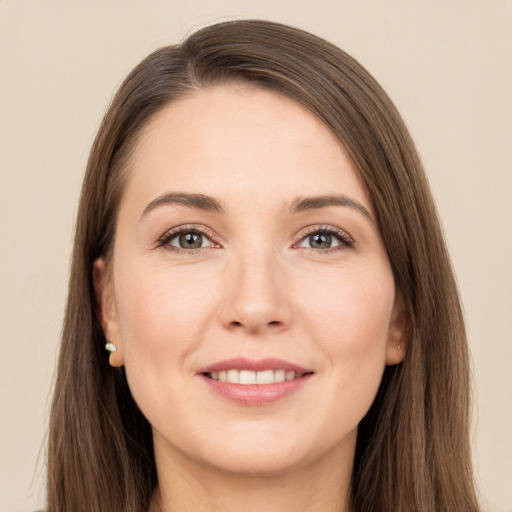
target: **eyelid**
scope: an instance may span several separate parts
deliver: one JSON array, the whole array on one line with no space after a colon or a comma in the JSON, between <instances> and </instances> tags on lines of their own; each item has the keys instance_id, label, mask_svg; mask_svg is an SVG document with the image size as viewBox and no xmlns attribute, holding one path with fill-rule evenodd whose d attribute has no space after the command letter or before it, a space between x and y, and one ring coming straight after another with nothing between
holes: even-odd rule
<instances>
[{"instance_id":1,"label":"eyelid","mask_svg":"<svg viewBox=\"0 0 512 512\"><path fill-rule=\"evenodd\" d=\"M211 248L218 248L222 247L215 232L205 225L191 224L183 224L172 228L166 231L157 241L157 247L162 247L179 252L183 251L189 253ZM354 240L346 231L331 225L312 225L304 228L297 234L296 239L292 247L297 249L300 243L307 237L315 233L327 233L334 236L339 240L340 244L334 247L325 249L318 249L308 248L317 253L320 252L332 252L354 247ZM212 243L212 247L204 247L193 249L182 249L168 244L171 240L183 232L194 232L199 233L207 238Z\"/></svg>"},{"instance_id":2,"label":"eyelid","mask_svg":"<svg viewBox=\"0 0 512 512\"><path fill-rule=\"evenodd\" d=\"M196 232L206 237L211 243L214 248L222 247L215 232L206 226L194 224L184 224L182 225L176 226L166 231L157 241L157 247L163 247L171 250L175 250L176 252L185 251L189 253L210 248L211 247L205 247L193 249L183 249L170 245L169 242L174 238L184 232Z\"/></svg>"},{"instance_id":3,"label":"eyelid","mask_svg":"<svg viewBox=\"0 0 512 512\"><path fill-rule=\"evenodd\" d=\"M314 249L305 247L305 249L309 249L317 253L334 252L354 247L355 243L354 239L343 229L330 225L312 225L304 228L298 233L296 241L293 246L295 248L299 248L299 244L307 237L316 233L327 233L338 238L340 245L331 248L323 249Z\"/></svg>"}]
</instances>

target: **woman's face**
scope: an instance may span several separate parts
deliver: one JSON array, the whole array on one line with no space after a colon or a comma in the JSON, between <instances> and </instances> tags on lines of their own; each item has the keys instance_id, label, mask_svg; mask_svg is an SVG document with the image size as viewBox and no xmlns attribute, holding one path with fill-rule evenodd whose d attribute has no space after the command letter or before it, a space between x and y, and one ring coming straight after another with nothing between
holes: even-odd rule
<instances>
[{"instance_id":1,"label":"woman's face","mask_svg":"<svg viewBox=\"0 0 512 512\"><path fill-rule=\"evenodd\" d=\"M131 393L154 429L156 457L175 457L225 470L262 474L283 471L320 461L329 454L352 459L357 427L374 399L385 365L399 363L404 352L398 348L403 329L403 318L390 266L367 193L345 150L326 127L302 106L276 93L246 85L224 85L193 93L161 110L145 128L128 169L128 182L120 205L111 272L102 274L103 262L96 263L104 329L119 350L110 357L113 366L125 365Z\"/></svg>"}]
</instances>

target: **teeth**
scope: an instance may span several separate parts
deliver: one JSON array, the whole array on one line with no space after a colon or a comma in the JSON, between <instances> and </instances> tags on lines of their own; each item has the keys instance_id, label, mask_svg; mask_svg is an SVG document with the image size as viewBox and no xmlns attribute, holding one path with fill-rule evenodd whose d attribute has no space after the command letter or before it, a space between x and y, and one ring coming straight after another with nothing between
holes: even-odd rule
<instances>
[{"instance_id":1,"label":"teeth","mask_svg":"<svg viewBox=\"0 0 512 512\"><path fill-rule=\"evenodd\" d=\"M239 373L239 381L235 380L234 380L235 383L239 382L241 384L247 385L252 384L256 384L256 372L247 370L242 370L239 372L236 370L230 370L230 372L234 372ZM234 378L235 379L236 379L236 374ZM233 381L228 381L231 382Z\"/></svg>"},{"instance_id":2,"label":"teeth","mask_svg":"<svg viewBox=\"0 0 512 512\"><path fill-rule=\"evenodd\" d=\"M231 370L227 370L227 376L226 381L230 383L236 382L237 384L239 381L239 371L235 369L229 369Z\"/></svg>"},{"instance_id":3,"label":"teeth","mask_svg":"<svg viewBox=\"0 0 512 512\"><path fill-rule=\"evenodd\" d=\"M214 380L236 384L248 385L255 384L260 384L260 385L277 383L291 380L302 377L303 374L297 374L292 371L285 371L284 369L272 370L266 370L257 372L249 370L230 369L226 371L211 372L208 376Z\"/></svg>"},{"instance_id":4,"label":"teeth","mask_svg":"<svg viewBox=\"0 0 512 512\"><path fill-rule=\"evenodd\" d=\"M272 370L264 370L266 371L261 371L256 373L256 383L259 384L270 384L275 382L274 377L274 371Z\"/></svg>"},{"instance_id":5,"label":"teeth","mask_svg":"<svg viewBox=\"0 0 512 512\"><path fill-rule=\"evenodd\" d=\"M285 370L275 370L274 372L274 376L275 382L281 382L285 381L285 374L286 374Z\"/></svg>"}]
</instances>

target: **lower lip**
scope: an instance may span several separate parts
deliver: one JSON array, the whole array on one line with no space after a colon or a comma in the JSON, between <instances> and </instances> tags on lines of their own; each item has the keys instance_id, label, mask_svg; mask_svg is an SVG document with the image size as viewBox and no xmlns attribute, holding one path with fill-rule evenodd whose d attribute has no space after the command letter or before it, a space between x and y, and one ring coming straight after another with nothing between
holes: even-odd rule
<instances>
[{"instance_id":1,"label":"lower lip","mask_svg":"<svg viewBox=\"0 0 512 512\"><path fill-rule=\"evenodd\" d=\"M203 375L200 376L212 390L223 397L240 404L251 406L258 406L272 403L299 391L309 380L313 374L306 374L301 377L289 381L285 381L277 383L260 385L256 384L252 385L248 385L236 384L214 380Z\"/></svg>"}]
</instances>

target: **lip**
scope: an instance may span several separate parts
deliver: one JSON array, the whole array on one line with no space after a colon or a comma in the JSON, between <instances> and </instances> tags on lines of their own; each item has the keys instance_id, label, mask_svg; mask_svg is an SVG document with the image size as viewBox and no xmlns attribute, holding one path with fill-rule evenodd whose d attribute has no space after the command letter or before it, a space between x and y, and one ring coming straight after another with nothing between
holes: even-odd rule
<instances>
[{"instance_id":1,"label":"lip","mask_svg":"<svg viewBox=\"0 0 512 512\"><path fill-rule=\"evenodd\" d=\"M280 359L268 358L257 360L251 360L244 358L234 358L217 362L201 369L196 373L210 389L222 397L239 405L252 406L261 406L273 403L301 390L314 375L313 371ZM255 384L246 385L223 382L209 378L205 374L210 372L225 371L230 369L249 370L254 371L275 370L282 369L286 371L292 371L303 375L293 380L261 385Z\"/></svg>"},{"instance_id":2,"label":"lip","mask_svg":"<svg viewBox=\"0 0 512 512\"><path fill-rule=\"evenodd\" d=\"M215 371L225 371L231 369L258 371L283 369L286 371L292 371L296 373L312 373L312 370L304 368L281 359L273 358L267 358L256 360L252 360L242 357L238 357L217 362L198 370L197 374L209 373Z\"/></svg>"}]
</instances>

